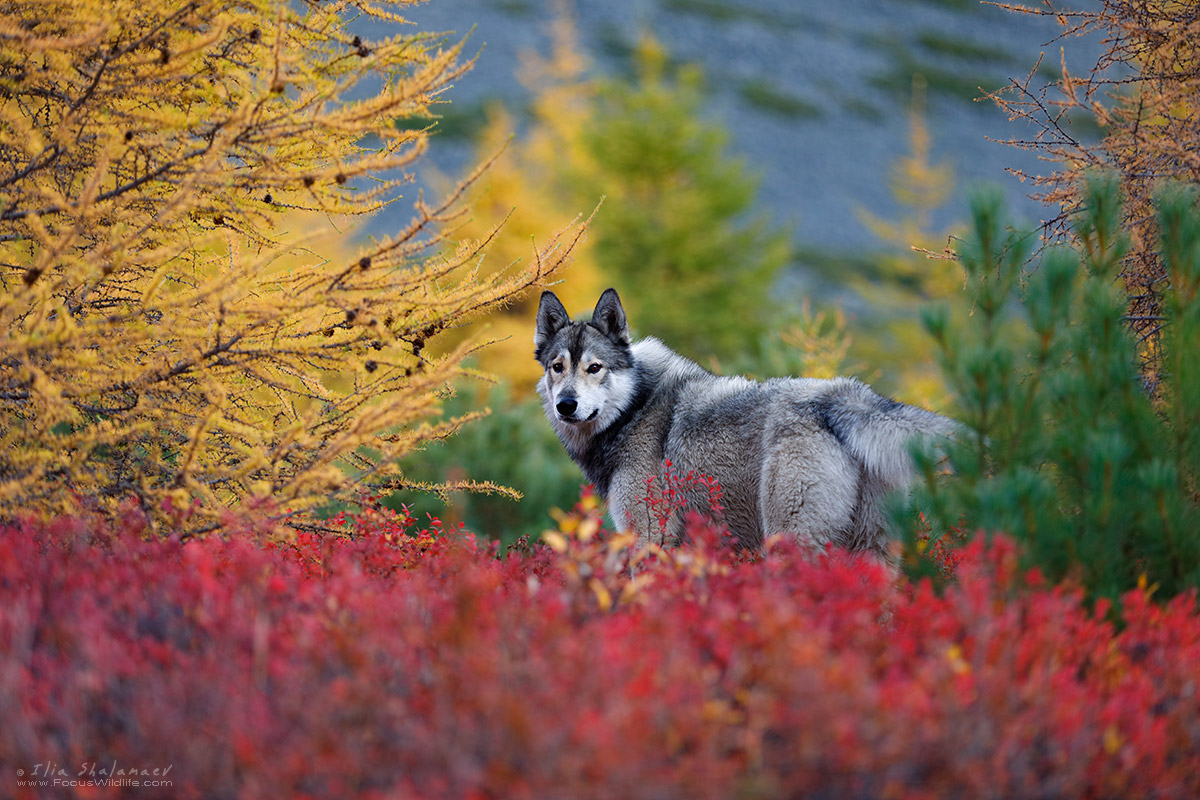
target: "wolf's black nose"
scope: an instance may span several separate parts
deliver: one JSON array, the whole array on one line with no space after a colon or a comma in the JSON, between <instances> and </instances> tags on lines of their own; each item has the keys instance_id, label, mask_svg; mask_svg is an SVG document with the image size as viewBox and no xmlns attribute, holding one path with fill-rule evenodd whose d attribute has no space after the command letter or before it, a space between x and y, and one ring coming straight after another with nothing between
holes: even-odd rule
<instances>
[{"instance_id":1,"label":"wolf's black nose","mask_svg":"<svg viewBox=\"0 0 1200 800\"><path fill-rule=\"evenodd\" d=\"M556 407L559 414L564 418L568 418L574 415L577 407L577 401L573 398L563 398L557 402Z\"/></svg>"}]
</instances>

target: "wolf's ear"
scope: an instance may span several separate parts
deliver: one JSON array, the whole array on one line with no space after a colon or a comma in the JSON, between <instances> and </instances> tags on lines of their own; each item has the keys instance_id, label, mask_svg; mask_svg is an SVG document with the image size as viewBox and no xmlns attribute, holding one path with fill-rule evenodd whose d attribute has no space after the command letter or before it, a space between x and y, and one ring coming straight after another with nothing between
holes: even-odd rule
<instances>
[{"instance_id":1,"label":"wolf's ear","mask_svg":"<svg viewBox=\"0 0 1200 800\"><path fill-rule=\"evenodd\" d=\"M591 324L618 343L629 344L630 336L626 316L617 292L612 288L608 288L601 296L593 312Z\"/></svg>"},{"instance_id":2,"label":"wolf's ear","mask_svg":"<svg viewBox=\"0 0 1200 800\"><path fill-rule=\"evenodd\" d=\"M536 326L534 340L535 348L539 349L558 331L571 321L565 308L554 293L550 291L545 291L541 294L536 320Z\"/></svg>"}]
</instances>

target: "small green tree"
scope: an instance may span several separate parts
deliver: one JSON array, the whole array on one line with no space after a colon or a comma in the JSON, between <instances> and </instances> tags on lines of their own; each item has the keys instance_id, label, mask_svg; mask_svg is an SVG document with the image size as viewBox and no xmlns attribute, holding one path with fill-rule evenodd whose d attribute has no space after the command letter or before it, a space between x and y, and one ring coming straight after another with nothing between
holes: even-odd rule
<instances>
[{"instance_id":1,"label":"small green tree","mask_svg":"<svg viewBox=\"0 0 1200 800\"><path fill-rule=\"evenodd\" d=\"M475 206L480 212L468 232L476 237L502 219L508 220L496 243L497 265L517 257L527 246L529 225L592 209L604 198L561 291L570 310L590 310L599 292L611 285L619 289L638 335L652 334L707 364L713 358L732 363L783 321L770 295L780 272L790 259L790 236L752 214L758 184L743 161L728 153L729 133L719 124L703 119L702 75L696 67L673 67L659 44L646 35L634 53L635 77L590 78L571 18L560 10L550 29L554 48L546 58L528 53L523 79L533 94L528 125L481 184ZM532 386L538 374L527 345L536 307L528 302L509 306L489 320L497 332L513 335L502 356L506 373ZM509 136L516 121L494 108L480 148L490 153Z\"/></svg>"},{"instance_id":2,"label":"small green tree","mask_svg":"<svg viewBox=\"0 0 1200 800\"><path fill-rule=\"evenodd\" d=\"M1162 250L1174 277L1167 305L1168 400L1155 403L1142 385L1135 339L1123 319L1126 300L1117 277L1130 244L1121 227L1117 185L1107 181L1089 183L1076 227L1077 247L1051 249L1028 274L1022 274L1034 236L1002 231L997 198L983 198L974 204L974 238L960 251L974 312L962 325L951 325L946 308L929 311L923 320L940 347L943 371L957 398L959 418L966 426L944 462L931 453L919 453L917 462L925 480L910 502L924 512L938 534L957 526L1011 534L1022 543L1028 562L1039 567L1053 580L1076 578L1096 596L1115 598L1145 578L1171 594L1200 584L1200 516L1196 501L1200 389L1193 348L1200 337L1200 316L1195 299L1200 282L1200 217L1193 194L1175 193L1161 199ZM944 480L944 465L954 476Z\"/></svg>"},{"instance_id":3,"label":"small green tree","mask_svg":"<svg viewBox=\"0 0 1200 800\"><path fill-rule=\"evenodd\" d=\"M583 143L593 165L575 187L584 199L602 194L607 198L592 233L598 269L621 289L639 332L656 335L695 358L732 357L753 346L760 335L781 321L770 295L779 272L791 257L787 233L773 229L762 219L749 218L758 183L748 175L745 163L727 154L728 133L720 126L704 121L700 113L702 83L699 71L686 67L671 75L663 49L653 40L644 36L636 52L637 81L610 80L601 83Z\"/></svg>"},{"instance_id":4,"label":"small green tree","mask_svg":"<svg viewBox=\"0 0 1200 800\"><path fill-rule=\"evenodd\" d=\"M586 482L577 465L569 459L536 399L514 400L509 384L503 383L489 389L472 385L466 386L444 404L443 411L450 420L486 406L490 413L462 429L452 438L430 444L407 462L406 478L437 485L461 485L466 478L510 487L520 493L520 503L509 493L469 491L404 491L391 494L384 502L395 508L404 505L421 518L430 513L449 523L463 523L467 529L508 543L524 535L534 536L553 525L553 509L570 509L580 496L580 486Z\"/></svg>"}]
</instances>

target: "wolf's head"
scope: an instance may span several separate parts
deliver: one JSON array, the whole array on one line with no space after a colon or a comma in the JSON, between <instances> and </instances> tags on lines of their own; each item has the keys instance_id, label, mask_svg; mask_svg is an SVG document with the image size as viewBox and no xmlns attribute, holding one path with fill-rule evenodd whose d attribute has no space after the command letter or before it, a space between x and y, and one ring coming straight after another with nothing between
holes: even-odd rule
<instances>
[{"instance_id":1,"label":"wolf's head","mask_svg":"<svg viewBox=\"0 0 1200 800\"><path fill-rule=\"evenodd\" d=\"M629 403L635 382L629 332L626 316L616 291L610 288L602 294L589 321L572 321L563 305L551 291L543 292L540 301L534 338L536 358L546 371L537 387L547 414L568 446L582 446L590 436L614 422Z\"/></svg>"}]
</instances>

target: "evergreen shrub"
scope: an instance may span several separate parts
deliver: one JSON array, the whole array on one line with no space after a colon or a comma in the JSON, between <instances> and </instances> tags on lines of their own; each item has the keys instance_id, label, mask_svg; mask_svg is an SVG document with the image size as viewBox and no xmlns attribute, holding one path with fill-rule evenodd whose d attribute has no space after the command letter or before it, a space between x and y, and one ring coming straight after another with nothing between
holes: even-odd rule
<instances>
[{"instance_id":1,"label":"evergreen shrub","mask_svg":"<svg viewBox=\"0 0 1200 800\"><path fill-rule=\"evenodd\" d=\"M1164 258L1171 268L1160 327L1165 369L1156 392L1142 381L1136 340L1126 317L1126 298L1118 276L1130 240L1122 228L1116 183L1099 179L1087 185L1084 208L1076 221L1077 246L1048 249L1038 263L1028 264L1031 237L1003 229L998 200L987 196L974 203L974 236L960 251L972 307L957 325L946 308L934 308L924 315L925 326L939 344L942 369L956 397L963 432L946 453L918 453L923 482L908 504L923 511L935 538L959 527L1007 533L1019 542L1025 558L1055 582L1071 577L1096 595L1111 598L1147 582L1169 596L1200 584L1200 512L1197 508L1200 420L1200 377L1194 356L1200 337L1200 309L1195 300L1200 280L1200 218L1194 193L1177 190L1163 194L1158 205Z\"/></svg>"}]
</instances>

